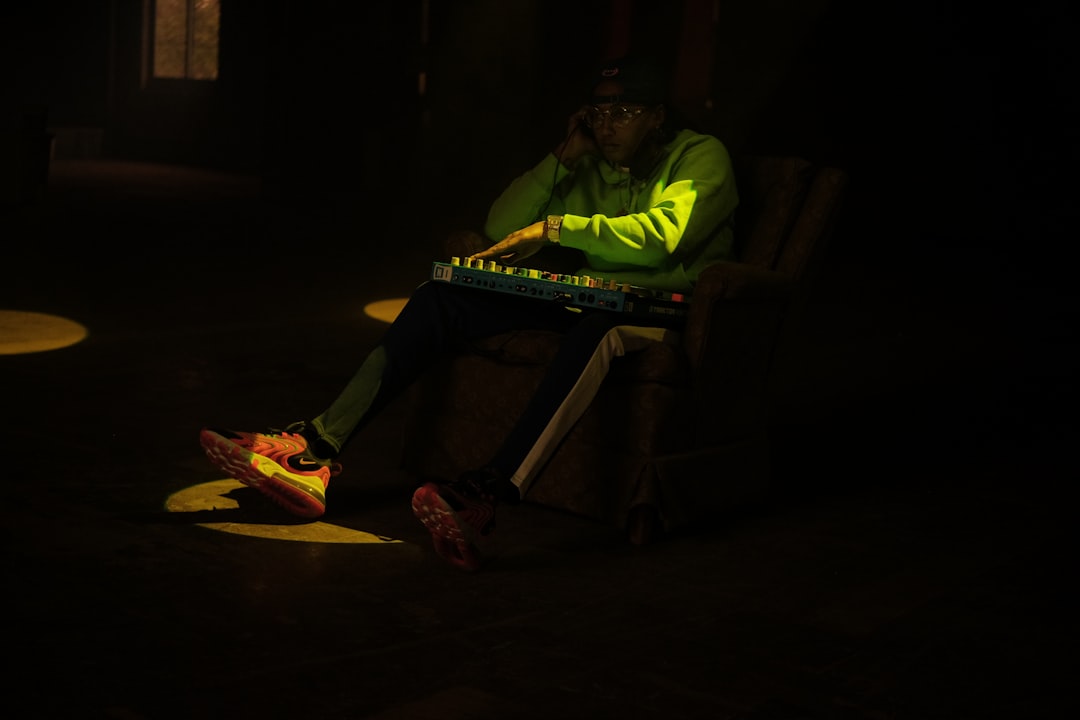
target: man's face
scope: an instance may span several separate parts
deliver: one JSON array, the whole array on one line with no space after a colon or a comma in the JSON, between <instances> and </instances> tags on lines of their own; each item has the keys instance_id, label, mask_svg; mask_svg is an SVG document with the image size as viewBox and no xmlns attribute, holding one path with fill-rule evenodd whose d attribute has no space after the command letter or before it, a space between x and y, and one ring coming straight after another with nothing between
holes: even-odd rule
<instances>
[{"instance_id":1,"label":"man's face","mask_svg":"<svg viewBox=\"0 0 1080 720\"><path fill-rule=\"evenodd\" d=\"M647 135L663 122L663 107L626 103L599 103L588 107L585 116L586 122L594 136L597 146L605 159L618 166L628 166ZM605 81L594 90L594 94L601 97L618 97L622 92L622 86L617 82Z\"/></svg>"}]
</instances>

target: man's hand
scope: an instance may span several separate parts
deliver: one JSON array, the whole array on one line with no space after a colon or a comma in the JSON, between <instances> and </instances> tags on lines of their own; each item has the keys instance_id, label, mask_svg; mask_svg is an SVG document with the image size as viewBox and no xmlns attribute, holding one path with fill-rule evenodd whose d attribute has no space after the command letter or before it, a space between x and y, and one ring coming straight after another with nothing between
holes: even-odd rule
<instances>
[{"instance_id":1,"label":"man's hand","mask_svg":"<svg viewBox=\"0 0 1080 720\"><path fill-rule=\"evenodd\" d=\"M564 140L552 151L563 165L572 169L581 157L591 154L599 156L599 150L592 133L584 123L584 117L587 106L582 106L568 118L567 133Z\"/></svg>"},{"instance_id":2,"label":"man's hand","mask_svg":"<svg viewBox=\"0 0 1080 720\"><path fill-rule=\"evenodd\" d=\"M486 249L474 254L470 258L482 260L495 260L501 264L508 265L516 265L535 254L547 244L545 233L546 221L539 221L526 227L511 233L499 242Z\"/></svg>"}]
</instances>

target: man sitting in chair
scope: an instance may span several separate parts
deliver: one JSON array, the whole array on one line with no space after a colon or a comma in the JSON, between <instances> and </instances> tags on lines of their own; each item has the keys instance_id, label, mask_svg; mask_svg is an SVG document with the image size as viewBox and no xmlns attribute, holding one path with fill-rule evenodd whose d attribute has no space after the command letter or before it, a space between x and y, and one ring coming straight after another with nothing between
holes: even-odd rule
<instances>
[{"instance_id":1,"label":"man sitting in chair","mask_svg":"<svg viewBox=\"0 0 1080 720\"><path fill-rule=\"evenodd\" d=\"M204 427L199 438L210 460L233 477L257 489L294 514L312 519L323 514L329 478L341 471L337 460L352 437L442 355L459 351L470 341L516 329L548 329L564 336L558 352L526 410L488 463L446 483L425 482L412 496L412 510L429 531L437 554L461 569L474 570L482 566L482 540L493 531L496 504L519 502L550 454L591 402L613 358L662 337L670 320L634 317L633 325L614 311L574 308L525 296L490 293L455 284L429 281L418 286L397 318L339 395L323 413L280 429L253 433ZM729 153L717 138L686 129L667 131L666 86L657 67L644 59L624 58L602 63L592 75L587 102L570 115L565 137L534 167L513 181L491 205L483 232L489 245L471 257L519 267L545 246L555 244L580 250L586 264L578 275L689 295L702 268L733 255L732 217L738 200Z\"/></svg>"}]
</instances>

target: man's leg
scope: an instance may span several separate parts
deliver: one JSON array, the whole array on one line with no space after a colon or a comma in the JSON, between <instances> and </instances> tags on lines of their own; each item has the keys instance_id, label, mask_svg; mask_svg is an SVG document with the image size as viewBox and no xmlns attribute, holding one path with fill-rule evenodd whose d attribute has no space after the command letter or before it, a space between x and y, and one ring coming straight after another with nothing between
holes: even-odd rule
<instances>
[{"instance_id":1,"label":"man's leg","mask_svg":"<svg viewBox=\"0 0 1080 720\"><path fill-rule=\"evenodd\" d=\"M612 359L641 349L651 342L663 341L669 330L659 327L620 325L625 319L613 312L589 316L568 332L557 354L525 411L492 459L491 466L499 474L509 478L523 498L539 471L550 458L556 447L590 405L608 372Z\"/></svg>"},{"instance_id":2,"label":"man's leg","mask_svg":"<svg viewBox=\"0 0 1080 720\"><path fill-rule=\"evenodd\" d=\"M199 439L212 463L247 485L254 487L290 512L309 518L321 516L325 510L325 491L331 476L341 468L333 462L348 440L438 357L466 345L468 341L515 327L560 329L568 323L566 309L530 298L510 296L493 297L490 293L430 281L418 287L379 345L369 356L330 407L313 421L296 423L285 429L266 432L245 432L203 427Z\"/></svg>"},{"instance_id":3,"label":"man's leg","mask_svg":"<svg viewBox=\"0 0 1080 720\"><path fill-rule=\"evenodd\" d=\"M616 314L601 311L583 316L567 332L558 352L523 414L488 466L465 474L454 482L443 486L427 482L414 493L412 504L414 513L431 533L436 551L448 562L465 570L477 570L482 562L481 541L494 530L494 509L497 502L515 502L521 498L558 443L590 404L607 372L612 358L643 347L645 343L664 339L664 328L618 325L625 319Z\"/></svg>"}]
</instances>

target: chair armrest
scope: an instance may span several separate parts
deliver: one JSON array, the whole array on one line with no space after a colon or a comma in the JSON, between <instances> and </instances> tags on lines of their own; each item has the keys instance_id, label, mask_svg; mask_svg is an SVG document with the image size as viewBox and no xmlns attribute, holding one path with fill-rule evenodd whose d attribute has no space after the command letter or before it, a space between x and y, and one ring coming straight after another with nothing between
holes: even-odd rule
<instances>
[{"instance_id":1,"label":"chair armrest","mask_svg":"<svg viewBox=\"0 0 1080 720\"><path fill-rule=\"evenodd\" d=\"M791 279L784 274L744 263L720 262L711 265L701 272L695 285L683 337L683 343L692 367L697 368L703 362L710 333L724 333L721 327L740 306L753 306L757 311L755 316L778 314L788 303L793 293L794 285ZM730 337L727 341L738 341L738 337ZM773 328L759 328L771 332ZM723 343L725 338L717 341Z\"/></svg>"},{"instance_id":2,"label":"chair armrest","mask_svg":"<svg viewBox=\"0 0 1080 720\"><path fill-rule=\"evenodd\" d=\"M789 277L781 273L744 263L726 261L712 264L701 272L693 290L692 297L695 305L700 299L708 303L721 299L730 301L739 300L755 301L789 297L792 287L792 283Z\"/></svg>"}]
</instances>

